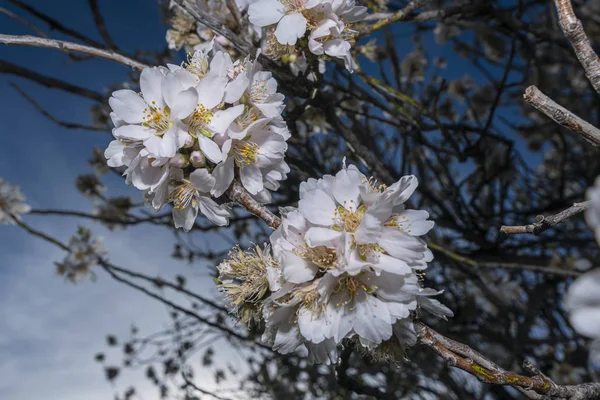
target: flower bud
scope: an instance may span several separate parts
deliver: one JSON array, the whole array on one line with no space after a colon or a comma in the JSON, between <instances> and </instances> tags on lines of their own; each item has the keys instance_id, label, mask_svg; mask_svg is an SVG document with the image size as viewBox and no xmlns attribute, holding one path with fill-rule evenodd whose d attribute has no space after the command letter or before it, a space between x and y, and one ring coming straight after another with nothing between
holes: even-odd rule
<instances>
[{"instance_id":1,"label":"flower bud","mask_svg":"<svg viewBox=\"0 0 600 400\"><path fill-rule=\"evenodd\" d=\"M194 145L195 141L195 138L192 136L188 134L186 138L185 142L183 146L185 148L190 148Z\"/></svg>"},{"instance_id":2,"label":"flower bud","mask_svg":"<svg viewBox=\"0 0 600 400\"><path fill-rule=\"evenodd\" d=\"M205 167L206 163L206 159L202 152L198 151L193 151L190 155L190 161L193 166L197 168Z\"/></svg>"},{"instance_id":3,"label":"flower bud","mask_svg":"<svg viewBox=\"0 0 600 400\"><path fill-rule=\"evenodd\" d=\"M179 153L176 154L176 155L169 160L169 164L174 167L179 168L184 168L188 166L189 164L189 160L187 156Z\"/></svg>"}]
</instances>

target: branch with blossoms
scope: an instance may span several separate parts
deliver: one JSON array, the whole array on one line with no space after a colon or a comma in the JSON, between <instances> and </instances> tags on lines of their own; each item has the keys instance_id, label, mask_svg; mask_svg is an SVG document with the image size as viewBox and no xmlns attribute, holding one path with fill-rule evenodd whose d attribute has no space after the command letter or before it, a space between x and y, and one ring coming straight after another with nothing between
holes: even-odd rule
<instances>
[{"instance_id":1,"label":"branch with blossoms","mask_svg":"<svg viewBox=\"0 0 600 400\"><path fill-rule=\"evenodd\" d=\"M418 185L415 176L406 176L388 187L362 174L357 167L344 165L336 175L307 180L300 185L298 207L282 207L279 217L266 207L291 170L285 160L291 134L282 113L286 107L276 77L291 73L315 82L322 77L324 62L339 59L350 72L357 67L351 51L356 31L351 27L365 18L366 10L350 1L293 1L261 0L232 14L239 30L245 28L242 18L248 17L249 26L264 35L264 53L256 59L253 45L234 36L223 21L207 18L209 11L193 9L189 1L177 1L190 15L227 38L244 57L234 60L217 34L203 44L176 31L169 36L175 45L191 46L194 50L185 64L150 67L111 51L46 39L0 36L7 43L43 46L76 51L107 58L141 70L140 93L130 90L116 90L109 99L114 138L105 153L109 167L123 169L126 183L139 189L149 207L155 211L170 207L175 228L192 231L199 213L218 226L228 225L232 208L236 203L274 229L268 244L244 251L236 247L219 267L219 286L233 314L249 328L262 330L262 346L287 355L303 348L314 363L337 363L340 346L350 341L367 353L391 349L400 354L418 344L431 348L450 365L467 371L483 382L513 386L530 398L550 397L573 399L595 398L600 390L597 383L562 387L529 366L532 378L507 372L471 348L440 335L421 321L425 311L444 319L453 315L452 311L433 297L442 292L423 286L423 273L434 256L423 236L434 227L427 211L410 209L407 202ZM69 280L88 273L90 266L98 264L117 280L122 281L121 271L103 260L99 244L84 230L67 246L23 224L17 215L29 211L19 196L8 197L12 189L0 194L9 199L1 204L6 219L68 251L67 259L58 265ZM325 112L359 157L370 151L330 108ZM382 82L370 78L366 81L396 100L416 106L410 97ZM135 284L123 282L208 325L215 324ZM372 156L365 162L388 184L395 180L382 161ZM398 21L422 4L416 1L372 29ZM240 340L249 339L233 331L223 331ZM260 59L278 70L263 69ZM429 117L429 113L417 104L418 113Z\"/></svg>"}]
</instances>

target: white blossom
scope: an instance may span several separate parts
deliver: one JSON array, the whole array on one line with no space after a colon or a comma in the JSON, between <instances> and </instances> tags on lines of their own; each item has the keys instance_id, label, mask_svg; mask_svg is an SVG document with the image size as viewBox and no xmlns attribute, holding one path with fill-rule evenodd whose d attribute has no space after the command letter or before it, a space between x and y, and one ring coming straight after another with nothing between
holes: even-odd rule
<instances>
[{"instance_id":1,"label":"white blossom","mask_svg":"<svg viewBox=\"0 0 600 400\"><path fill-rule=\"evenodd\" d=\"M324 55L343 59L348 70L352 71L356 66L351 54L351 43L356 32L350 28L351 25L362 20L366 15L366 7L357 7L354 0L259 0L249 6L248 14L250 22L259 27L276 27L273 33L279 44L287 46L296 46L298 40L308 34L308 50L317 55Z\"/></svg>"},{"instance_id":2,"label":"white blossom","mask_svg":"<svg viewBox=\"0 0 600 400\"><path fill-rule=\"evenodd\" d=\"M267 202L271 199L270 191L279 189L279 181L286 179L289 168L284 160L289 132L281 116L284 108L284 96L277 92L277 83L270 72L262 71L258 63L249 59L233 61L229 54L216 49L214 40L202 45L182 66L155 67L143 69L140 79L141 94L126 89L114 92L109 102L112 108L113 134L116 138L104 152L110 167L123 167L127 183L143 191L146 204L156 211L168 203L173 203L173 218L176 227L190 230L199 211L216 225L227 225L229 212L225 205L212 199L223 195L231 184L237 171L243 185L258 201Z\"/></svg>"},{"instance_id":3,"label":"white blossom","mask_svg":"<svg viewBox=\"0 0 600 400\"><path fill-rule=\"evenodd\" d=\"M275 259L278 263L278 275L270 288L272 293L264 302L263 315L267 327L262 339L280 353L288 353L303 345L307 347L315 362L335 362L335 346L344 339L356 336L364 346L372 348L394 337L403 346L414 344L415 336L406 333L413 330L411 318L417 311L418 306L442 318L453 315L450 310L431 297L441 292L421 287L417 272L426 268L433 257L426 244L419 236L427 233L433 226L426 211L406 209L404 204L418 186L415 176L406 176L389 188L368 179L353 166L344 168L334 176L327 175L318 180L311 179L301 184L299 207L282 209L282 224L270 237Z\"/></svg>"},{"instance_id":4,"label":"white blossom","mask_svg":"<svg viewBox=\"0 0 600 400\"><path fill-rule=\"evenodd\" d=\"M15 219L20 222L20 215L30 212L31 208L28 204L24 203L26 199L18 186L8 184L4 179L0 178L0 224L15 224Z\"/></svg>"},{"instance_id":5,"label":"white blossom","mask_svg":"<svg viewBox=\"0 0 600 400\"><path fill-rule=\"evenodd\" d=\"M104 240L100 237L93 238L90 231L83 227L79 227L77 234L72 237L68 245L69 251L65 258L61 263L56 262L58 274L63 275L69 280L76 283L89 274L93 280L95 276L91 268L98 264L99 258L108 253L102 244Z\"/></svg>"}]
</instances>

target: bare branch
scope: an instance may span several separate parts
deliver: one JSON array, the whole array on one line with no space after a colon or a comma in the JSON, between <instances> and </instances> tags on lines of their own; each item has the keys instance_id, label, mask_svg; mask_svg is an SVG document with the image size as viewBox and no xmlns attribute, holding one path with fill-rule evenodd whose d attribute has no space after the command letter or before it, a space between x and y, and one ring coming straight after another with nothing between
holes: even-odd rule
<instances>
[{"instance_id":1,"label":"bare branch","mask_svg":"<svg viewBox=\"0 0 600 400\"><path fill-rule=\"evenodd\" d=\"M10 85L16 90L38 111L45 117L51 121L65 128L70 129L78 129L92 131L106 131L106 129L102 128L63 121L56 118L43 108L31 97L21 88L16 84L11 82Z\"/></svg>"},{"instance_id":2,"label":"bare branch","mask_svg":"<svg viewBox=\"0 0 600 400\"><path fill-rule=\"evenodd\" d=\"M112 39L106 28L102 15L99 9L97 0L88 0L89 5L92 12L97 29L107 46L113 50L117 50L118 48Z\"/></svg>"},{"instance_id":3,"label":"bare branch","mask_svg":"<svg viewBox=\"0 0 600 400\"><path fill-rule=\"evenodd\" d=\"M243 206L248 211L264 221L268 225L274 229L275 229L279 226L281 222L280 218L270 211L263 205L262 205L252 198L248 192L244 189L240 183L234 180L231 186L226 193L231 200Z\"/></svg>"},{"instance_id":4,"label":"bare branch","mask_svg":"<svg viewBox=\"0 0 600 400\"><path fill-rule=\"evenodd\" d=\"M594 146L600 146L600 130L555 102L538 89L536 86L529 86L525 91L524 96L524 100L560 125L565 127L574 132L585 139Z\"/></svg>"},{"instance_id":5,"label":"bare branch","mask_svg":"<svg viewBox=\"0 0 600 400\"><path fill-rule=\"evenodd\" d=\"M563 32L571 44L580 63L584 68L586 76L596 91L600 94L600 60L594 51L588 38L585 33L581 21L576 17L570 0L554 0L558 12L560 25Z\"/></svg>"},{"instance_id":6,"label":"bare branch","mask_svg":"<svg viewBox=\"0 0 600 400\"><path fill-rule=\"evenodd\" d=\"M9 45L21 45L46 48L52 48L72 52L80 53L95 57L102 58L120 63L136 70L142 70L146 65L116 52L65 41L49 39L26 35L21 36L17 35L8 35L0 34L0 42Z\"/></svg>"},{"instance_id":7,"label":"bare branch","mask_svg":"<svg viewBox=\"0 0 600 400\"><path fill-rule=\"evenodd\" d=\"M558 385L528 363L524 362L524 368L535 375L530 377L517 374L505 370L465 344L457 342L442 335L420 321L415 321L414 325L418 335L418 343L427 347L443 358L448 365L458 368L469 373L482 382L503 385L509 385L513 387L522 389L521 393L532 399L540 399L542 395L571 400L591 400L598 399L600 395L600 383L586 383L579 385Z\"/></svg>"},{"instance_id":8,"label":"bare branch","mask_svg":"<svg viewBox=\"0 0 600 400\"><path fill-rule=\"evenodd\" d=\"M548 216L544 216L540 215L536 217L536 222L532 224L521 226L502 226L499 231L508 235L528 233L528 234L539 235L546 230L551 228L575 215L581 213L591 205L591 201L586 201L581 203L574 203L571 207L556 214Z\"/></svg>"},{"instance_id":9,"label":"bare branch","mask_svg":"<svg viewBox=\"0 0 600 400\"><path fill-rule=\"evenodd\" d=\"M6 0L10 3L22 9L37 18L49 25L50 30L54 30L59 31L76 39L86 43L91 46L102 48L104 47L101 43L94 40L74 30L67 27L57 20L41 12L25 3L20 0Z\"/></svg>"},{"instance_id":10,"label":"bare branch","mask_svg":"<svg viewBox=\"0 0 600 400\"><path fill-rule=\"evenodd\" d=\"M0 12L8 16L19 23L27 27L33 31L40 36L44 37L48 36L33 24L20 17L9 10L5 9L7 8L0 7Z\"/></svg>"},{"instance_id":11,"label":"bare branch","mask_svg":"<svg viewBox=\"0 0 600 400\"><path fill-rule=\"evenodd\" d=\"M89 89L80 87L67 82L43 75L25 68L21 66L13 64L7 61L0 59L0 74L2 73L14 75L18 77L28 79L49 88L59 89L79 96L85 97L100 103L105 103L106 101L105 97L99 93Z\"/></svg>"}]
</instances>

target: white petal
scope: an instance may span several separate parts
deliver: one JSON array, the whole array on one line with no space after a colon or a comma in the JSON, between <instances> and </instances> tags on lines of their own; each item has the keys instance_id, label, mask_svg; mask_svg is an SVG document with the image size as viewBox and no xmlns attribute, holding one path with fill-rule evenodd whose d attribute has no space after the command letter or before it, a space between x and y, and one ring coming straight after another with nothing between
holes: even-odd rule
<instances>
[{"instance_id":1,"label":"white petal","mask_svg":"<svg viewBox=\"0 0 600 400\"><path fill-rule=\"evenodd\" d=\"M249 5L248 14L250 22L261 27L268 26L276 23L284 16L286 9L284 5L278 0L261 0Z\"/></svg>"},{"instance_id":2,"label":"white petal","mask_svg":"<svg viewBox=\"0 0 600 400\"><path fill-rule=\"evenodd\" d=\"M316 316L315 316L311 310L301 307L298 312L298 325L301 335L307 340L315 344L323 342L325 338L322 327L326 321L321 320Z\"/></svg>"},{"instance_id":3,"label":"white petal","mask_svg":"<svg viewBox=\"0 0 600 400\"><path fill-rule=\"evenodd\" d=\"M214 197L220 197L228 189L232 182L234 178L234 162L233 158L229 158L224 162L217 165L213 171L213 176L215 179L215 185L211 192Z\"/></svg>"},{"instance_id":4,"label":"white petal","mask_svg":"<svg viewBox=\"0 0 600 400\"><path fill-rule=\"evenodd\" d=\"M412 268L407 264L407 262L384 254L380 254L378 263L372 266L376 269L398 275L404 275L409 274L413 272Z\"/></svg>"},{"instance_id":5,"label":"white petal","mask_svg":"<svg viewBox=\"0 0 600 400\"><path fill-rule=\"evenodd\" d=\"M355 299L355 309L356 317L354 321L354 330L360 337L376 343L389 339L392 334L391 320L386 305L380 300L363 292L359 292Z\"/></svg>"},{"instance_id":6,"label":"white petal","mask_svg":"<svg viewBox=\"0 0 600 400\"><path fill-rule=\"evenodd\" d=\"M172 215L175 228L183 228L183 230L187 232L191 230L195 222L197 215L198 211L197 207L188 206L182 210L173 207Z\"/></svg>"},{"instance_id":7,"label":"white petal","mask_svg":"<svg viewBox=\"0 0 600 400\"><path fill-rule=\"evenodd\" d=\"M425 256L426 246L416 238L410 236L396 228L392 227L385 227L383 231L379 244L385 249L387 253L396 258L406 261L414 261L422 259Z\"/></svg>"},{"instance_id":8,"label":"white petal","mask_svg":"<svg viewBox=\"0 0 600 400\"><path fill-rule=\"evenodd\" d=\"M208 129L212 132L217 134L221 134L225 133L234 120L243 113L244 109L244 105L237 105L239 106L232 107L225 110L217 111L211 119Z\"/></svg>"},{"instance_id":9,"label":"white petal","mask_svg":"<svg viewBox=\"0 0 600 400\"><path fill-rule=\"evenodd\" d=\"M312 280L318 271L318 267L302 258L290 251L284 251L281 255L281 259L282 275L287 282L296 283L303 283Z\"/></svg>"},{"instance_id":10,"label":"white petal","mask_svg":"<svg viewBox=\"0 0 600 400\"><path fill-rule=\"evenodd\" d=\"M164 77L163 71L157 67L153 67L149 68L145 68L140 75L140 86L143 97L147 104L156 107L164 108L165 104L162 94L162 84Z\"/></svg>"},{"instance_id":11,"label":"white petal","mask_svg":"<svg viewBox=\"0 0 600 400\"><path fill-rule=\"evenodd\" d=\"M245 166L240 169L240 178L243 185L250 194L255 195L263 190L263 177L260 168L254 164L250 164Z\"/></svg>"},{"instance_id":12,"label":"white petal","mask_svg":"<svg viewBox=\"0 0 600 400\"><path fill-rule=\"evenodd\" d=\"M301 13L297 12L296 13L288 14L281 18L274 33L279 43L283 44L294 45L298 38L302 37L306 31L306 19Z\"/></svg>"},{"instance_id":13,"label":"white petal","mask_svg":"<svg viewBox=\"0 0 600 400\"><path fill-rule=\"evenodd\" d=\"M226 77L220 77L213 74L209 74L202 79L196 88L198 95L198 103L202 104L206 108L210 110L214 108L221 103L224 94L227 81Z\"/></svg>"},{"instance_id":14,"label":"white petal","mask_svg":"<svg viewBox=\"0 0 600 400\"><path fill-rule=\"evenodd\" d=\"M143 121L144 110L147 106L144 100L136 93L130 90L118 90L113 93L109 100L109 104L116 115L127 123L136 124L142 123Z\"/></svg>"},{"instance_id":15,"label":"white petal","mask_svg":"<svg viewBox=\"0 0 600 400\"><path fill-rule=\"evenodd\" d=\"M126 139L142 141L154 136L155 136L155 131L152 129L144 127L140 125L124 125L114 129L112 134L117 138L122 138Z\"/></svg>"},{"instance_id":16,"label":"white petal","mask_svg":"<svg viewBox=\"0 0 600 400\"><path fill-rule=\"evenodd\" d=\"M194 187L202 193L209 193L213 188L215 183L215 179L206 169L202 168L203 169L197 169L191 173L189 178Z\"/></svg>"},{"instance_id":17,"label":"white petal","mask_svg":"<svg viewBox=\"0 0 600 400\"><path fill-rule=\"evenodd\" d=\"M448 319L445 317L453 317L454 315L452 311L447 307L438 301L438 300L427 297L419 297L418 300L419 305L424 309L428 311L434 315L441 318L445 320ZM598 324L600 327L600 319Z\"/></svg>"},{"instance_id":18,"label":"white petal","mask_svg":"<svg viewBox=\"0 0 600 400\"><path fill-rule=\"evenodd\" d=\"M325 54L335 57L342 57L350 51L351 47L350 43L344 40L340 39L332 39L334 40L329 40L324 43L323 47Z\"/></svg>"},{"instance_id":19,"label":"white petal","mask_svg":"<svg viewBox=\"0 0 600 400\"><path fill-rule=\"evenodd\" d=\"M334 247L333 244L336 240L339 240L342 235L342 232L340 232L326 228L316 227L312 227L306 232L305 237L306 243L311 247L325 246L328 247Z\"/></svg>"},{"instance_id":20,"label":"white petal","mask_svg":"<svg viewBox=\"0 0 600 400\"><path fill-rule=\"evenodd\" d=\"M218 163L222 161L223 155L217 143L216 144L213 140L201 134L198 136L198 140L199 146L202 152L208 159L214 163Z\"/></svg>"},{"instance_id":21,"label":"white petal","mask_svg":"<svg viewBox=\"0 0 600 400\"><path fill-rule=\"evenodd\" d=\"M219 226L224 226L228 225L229 221L230 214L228 210L223 206L219 205L213 200L209 197L201 196L198 202L199 208L201 213L207 217L211 222Z\"/></svg>"},{"instance_id":22,"label":"white petal","mask_svg":"<svg viewBox=\"0 0 600 400\"><path fill-rule=\"evenodd\" d=\"M188 117L194 110L196 106L198 101L198 97L197 92L194 88L189 88L189 89L179 92L173 101L169 104L171 109L171 118L175 119L184 119Z\"/></svg>"},{"instance_id":23,"label":"white petal","mask_svg":"<svg viewBox=\"0 0 600 400\"><path fill-rule=\"evenodd\" d=\"M362 183L363 176L356 168L344 168L336 174L332 189L333 194L338 203L343 205L347 209L353 208L355 211L358 207L358 203L360 192L359 187Z\"/></svg>"},{"instance_id":24,"label":"white petal","mask_svg":"<svg viewBox=\"0 0 600 400\"><path fill-rule=\"evenodd\" d=\"M299 209L303 216L311 222L315 224L331 226L336 207L335 203L329 195L320 189L316 189L305 193L303 197L299 202Z\"/></svg>"},{"instance_id":25,"label":"white petal","mask_svg":"<svg viewBox=\"0 0 600 400\"><path fill-rule=\"evenodd\" d=\"M357 242L361 244L376 243L378 240L383 230L383 224L379 219L368 213L363 217L359 226L355 233L355 237Z\"/></svg>"},{"instance_id":26,"label":"white petal","mask_svg":"<svg viewBox=\"0 0 600 400\"><path fill-rule=\"evenodd\" d=\"M394 204L401 204L405 202L412 194L415 190L418 185L418 180L415 176L411 175L402 177L399 181L395 183L386 189L384 193L388 193L393 196L394 200Z\"/></svg>"}]
</instances>

